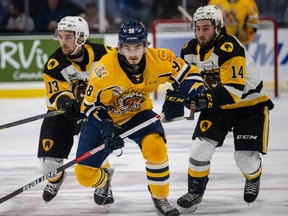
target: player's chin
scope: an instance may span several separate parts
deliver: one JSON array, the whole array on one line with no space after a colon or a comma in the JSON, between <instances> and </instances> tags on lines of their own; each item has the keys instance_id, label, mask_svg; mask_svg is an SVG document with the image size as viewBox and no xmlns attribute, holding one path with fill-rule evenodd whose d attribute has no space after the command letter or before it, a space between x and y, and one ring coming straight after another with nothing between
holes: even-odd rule
<instances>
[{"instance_id":1,"label":"player's chin","mask_svg":"<svg viewBox=\"0 0 288 216\"><path fill-rule=\"evenodd\" d=\"M204 47L208 45L208 42L205 40L198 40L199 45Z\"/></svg>"},{"instance_id":2,"label":"player's chin","mask_svg":"<svg viewBox=\"0 0 288 216\"><path fill-rule=\"evenodd\" d=\"M62 53L65 55L70 55L71 54L70 50L66 49L63 49L62 47Z\"/></svg>"},{"instance_id":3,"label":"player's chin","mask_svg":"<svg viewBox=\"0 0 288 216\"><path fill-rule=\"evenodd\" d=\"M129 61L130 65L135 66L137 66L139 64L140 60L138 59L129 59Z\"/></svg>"}]
</instances>

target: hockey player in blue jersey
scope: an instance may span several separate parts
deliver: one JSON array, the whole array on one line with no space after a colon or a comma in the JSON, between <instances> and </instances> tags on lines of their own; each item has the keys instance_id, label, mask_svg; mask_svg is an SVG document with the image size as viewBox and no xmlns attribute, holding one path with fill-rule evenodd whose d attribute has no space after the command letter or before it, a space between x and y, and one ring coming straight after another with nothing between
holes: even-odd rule
<instances>
[{"instance_id":1,"label":"hockey player in blue jersey","mask_svg":"<svg viewBox=\"0 0 288 216\"><path fill-rule=\"evenodd\" d=\"M140 22L131 20L123 23L120 29L118 50L112 52L102 58L95 67L91 75L87 89L81 109L88 117L88 121L83 125L77 151L77 157L94 148L104 143L106 148L76 165L75 169L76 177L81 185L95 188L94 195L94 200L99 206L114 202L111 184L113 172L108 160L108 156L113 150L124 147L124 142L119 135L120 131L124 132L138 125L148 119L156 115L150 95L162 84L168 82L172 83L173 90L168 91L163 110L167 119L183 116L185 103L189 97L193 97L196 91L192 86L197 83L199 88L202 84L202 78L197 68L176 57L173 52L167 49L156 49L148 47L147 32L144 25ZM128 137L138 145L146 162L146 173L148 186L157 214L173 216L179 215L178 210L170 205L167 199L169 192L169 179L170 175L165 133L159 120Z\"/></svg>"}]
</instances>

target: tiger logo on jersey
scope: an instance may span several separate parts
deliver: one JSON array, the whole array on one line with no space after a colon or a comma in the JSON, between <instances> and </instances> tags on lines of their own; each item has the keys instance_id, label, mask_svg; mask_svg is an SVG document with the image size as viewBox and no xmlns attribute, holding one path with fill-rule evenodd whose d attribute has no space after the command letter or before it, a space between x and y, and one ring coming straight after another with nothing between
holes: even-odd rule
<instances>
[{"instance_id":1,"label":"tiger logo on jersey","mask_svg":"<svg viewBox=\"0 0 288 216\"><path fill-rule=\"evenodd\" d=\"M200 130L203 132L205 132L212 126L212 122L207 120L202 120L200 123Z\"/></svg>"},{"instance_id":2,"label":"tiger logo on jersey","mask_svg":"<svg viewBox=\"0 0 288 216\"><path fill-rule=\"evenodd\" d=\"M47 65L47 69L50 70L54 69L55 68L59 65L59 63L56 59L52 58L48 61Z\"/></svg>"},{"instance_id":3,"label":"tiger logo on jersey","mask_svg":"<svg viewBox=\"0 0 288 216\"><path fill-rule=\"evenodd\" d=\"M133 112L133 111L137 111L142 105L145 100L146 96L146 94L136 90L127 90L129 91L125 91L120 97L118 97L114 103L114 107L110 107L109 111L110 111L115 114L122 114L128 111Z\"/></svg>"},{"instance_id":4,"label":"tiger logo on jersey","mask_svg":"<svg viewBox=\"0 0 288 216\"><path fill-rule=\"evenodd\" d=\"M219 48L222 50L226 52L232 52L234 47L232 43L230 42L226 42Z\"/></svg>"},{"instance_id":5,"label":"tiger logo on jersey","mask_svg":"<svg viewBox=\"0 0 288 216\"><path fill-rule=\"evenodd\" d=\"M108 75L108 73L106 69L102 63L98 65L94 70L95 73L93 74L97 76L95 77L98 77L98 79L102 79L101 78Z\"/></svg>"}]
</instances>

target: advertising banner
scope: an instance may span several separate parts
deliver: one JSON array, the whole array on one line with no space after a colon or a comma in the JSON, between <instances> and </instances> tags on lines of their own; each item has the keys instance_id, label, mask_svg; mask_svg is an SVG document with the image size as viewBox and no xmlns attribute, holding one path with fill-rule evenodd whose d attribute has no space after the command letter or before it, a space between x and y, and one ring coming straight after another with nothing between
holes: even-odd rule
<instances>
[{"instance_id":1,"label":"advertising banner","mask_svg":"<svg viewBox=\"0 0 288 216\"><path fill-rule=\"evenodd\" d=\"M0 97L14 97L21 96L18 89L26 89L26 93L23 96L31 95L34 91L27 93L27 89L31 88L26 86L32 85L37 88L43 88L42 81L42 73L44 65L48 58L59 46L59 42L53 40L53 36L47 35L45 36L26 36L0 37ZM274 43L274 36L273 29L259 29L254 40L248 47L248 51L253 57L264 81L265 88L269 91L273 92L275 84ZM279 96L284 95L288 95L288 42L287 37L288 33L288 29L278 29L278 40L277 44L278 54L278 69L277 73L278 77L278 88ZM194 36L192 32L178 33L174 33L162 33L157 40L157 47L163 47L171 49L179 57L181 47ZM98 43L105 43L111 46L117 46L118 38L118 34L107 34L99 38L99 35L92 35L90 41ZM152 43L150 47L154 45L150 34L148 34L149 39ZM15 90L15 93L8 92L7 89ZM41 95L44 94L42 89ZM33 94L37 96L40 94ZM272 95L273 93L268 93Z\"/></svg>"},{"instance_id":2,"label":"advertising banner","mask_svg":"<svg viewBox=\"0 0 288 216\"><path fill-rule=\"evenodd\" d=\"M261 76L264 82L264 85L269 94L273 95L276 80L277 78L278 84L278 88L279 96L284 95L288 95L288 42L287 37L288 33L288 29L278 29L278 39L276 47L274 44L274 39L275 37L273 28L269 28L263 29L259 28L253 42L248 46L247 50L252 56L261 74ZM190 31L188 32L181 32L181 35L177 32L162 32L157 34L156 41L156 47L162 47L171 49L177 56L180 56L181 47L194 37L194 33ZM275 54L274 49L277 48L278 65L277 77L275 77L275 64L274 60Z\"/></svg>"},{"instance_id":3,"label":"advertising banner","mask_svg":"<svg viewBox=\"0 0 288 216\"><path fill-rule=\"evenodd\" d=\"M53 40L53 36L35 36L24 36L0 37L0 83L7 82L28 82L41 81L43 80L42 73L44 65L49 57L59 46L59 42ZM89 41L94 42L103 43L103 38L94 38Z\"/></svg>"}]
</instances>

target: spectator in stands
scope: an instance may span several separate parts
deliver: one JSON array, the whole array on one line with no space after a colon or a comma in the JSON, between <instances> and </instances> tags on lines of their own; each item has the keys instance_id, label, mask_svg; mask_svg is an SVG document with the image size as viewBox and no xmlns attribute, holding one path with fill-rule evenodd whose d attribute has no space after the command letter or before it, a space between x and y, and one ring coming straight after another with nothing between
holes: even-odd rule
<instances>
[{"instance_id":1,"label":"spectator in stands","mask_svg":"<svg viewBox=\"0 0 288 216\"><path fill-rule=\"evenodd\" d=\"M151 24L155 18L155 16L153 12L154 8L154 0L140 0L139 4L140 4L139 8L142 8L139 10L139 14L140 20L146 24L146 27L149 28L151 27Z\"/></svg>"},{"instance_id":2,"label":"spectator in stands","mask_svg":"<svg viewBox=\"0 0 288 216\"><path fill-rule=\"evenodd\" d=\"M3 2L4 1L0 0L0 32L4 31L5 28L8 20L9 15L7 9L3 3Z\"/></svg>"},{"instance_id":3,"label":"spectator in stands","mask_svg":"<svg viewBox=\"0 0 288 216\"><path fill-rule=\"evenodd\" d=\"M11 32L22 32L26 31L29 32L34 31L35 28L34 21L31 17L26 15L24 12L24 8L23 1L21 0L13 0L10 5L9 10L9 18L5 29Z\"/></svg>"},{"instance_id":4,"label":"spectator in stands","mask_svg":"<svg viewBox=\"0 0 288 216\"><path fill-rule=\"evenodd\" d=\"M156 1L150 0L119 0L119 9L121 12L121 17L123 21L130 20L128 19L140 20L145 24L146 28L150 28L150 24L152 23L155 18L153 12L154 2Z\"/></svg>"},{"instance_id":5,"label":"spectator in stands","mask_svg":"<svg viewBox=\"0 0 288 216\"><path fill-rule=\"evenodd\" d=\"M222 10L225 27L228 34L236 36L241 43L246 46L253 41L256 32L258 28L259 22L259 15L258 8L254 0L209 0L208 5L216 5Z\"/></svg>"},{"instance_id":6,"label":"spectator in stands","mask_svg":"<svg viewBox=\"0 0 288 216\"><path fill-rule=\"evenodd\" d=\"M47 2L48 4L41 8L40 9L37 15L36 24L36 30L38 31L45 32L49 32L53 31L57 28L57 24L61 19L67 15L68 15L68 12L64 9L59 6L59 0L47 0Z\"/></svg>"},{"instance_id":7,"label":"spectator in stands","mask_svg":"<svg viewBox=\"0 0 288 216\"><path fill-rule=\"evenodd\" d=\"M79 16L80 16L86 20L88 24L90 32L94 32L99 30L99 23L98 9L94 1L88 1L85 6L85 12L80 14ZM105 19L104 21L105 29L109 29L109 24L106 18Z\"/></svg>"},{"instance_id":8,"label":"spectator in stands","mask_svg":"<svg viewBox=\"0 0 288 216\"><path fill-rule=\"evenodd\" d=\"M170 0L168 5L166 0L157 0L159 1L154 1L154 7L156 18L157 19L179 19L183 16L181 14L177 9L178 4L179 6L179 1L177 0ZM201 3L201 5L205 5L203 4Z\"/></svg>"},{"instance_id":9,"label":"spectator in stands","mask_svg":"<svg viewBox=\"0 0 288 216\"><path fill-rule=\"evenodd\" d=\"M117 1L113 0L105 0L105 5L107 14L107 18L109 22L110 26L110 30L112 29L117 32L118 32L121 25L123 21L121 15L121 11L119 9L119 4L118 0Z\"/></svg>"}]
</instances>

